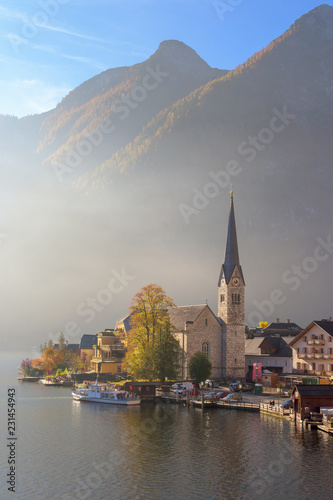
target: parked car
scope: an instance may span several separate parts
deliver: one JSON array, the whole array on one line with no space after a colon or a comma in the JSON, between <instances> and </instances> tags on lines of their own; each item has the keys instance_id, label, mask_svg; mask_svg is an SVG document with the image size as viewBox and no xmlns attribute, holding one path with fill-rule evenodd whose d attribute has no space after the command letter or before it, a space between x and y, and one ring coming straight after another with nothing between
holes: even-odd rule
<instances>
[{"instance_id":1,"label":"parked car","mask_svg":"<svg viewBox=\"0 0 333 500\"><path fill-rule=\"evenodd\" d=\"M185 395L188 393L190 393L191 396L196 396L200 395L200 391L198 389L194 388L192 389L187 389L184 391Z\"/></svg>"},{"instance_id":2,"label":"parked car","mask_svg":"<svg viewBox=\"0 0 333 500\"><path fill-rule=\"evenodd\" d=\"M229 385L229 390L235 392L239 392L241 389L240 383L236 382L238 383L233 383Z\"/></svg>"},{"instance_id":3,"label":"parked car","mask_svg":"<svg viewBox=\"0 0 333 500\"><path fill-rule=\"evenodd\" d=\"M244 392L251 392L253 390L253 386L250 384L242 384L242 386L241 391Z\"/></svg>"},{"instance_id":4,"label":"parked car","mask_svg":"<svg viewBox=\"0 0 333 500\"><path fill-rule=\"evenodd\" d=\"M220 392L211 391L211 392L205 395L204 398L207 400L209 400L213 398L216 400L219 400L227 396L228 394L227 392L223 392L219 391Z\"/></svg>"},{"instance_id":5,"label":"parked car","mask_svg":"<svg viewBox=\"0 0 333 500\"><path fill-rule=\"evenodd\" d=\"M230 401L242 401L242 395L238 393L231 393L222 399L222 401L232 402Z\"/></svg>"},{"instance_id":6,"label":"parked car","mask_svg":"<svg viewBox=\"0 0 333 500\"><path fill-rule=\"evenodd\" d=\"M182 386L182 383L175 383L171 386L171 390L175 391L175 390L179 389L180 386Z\"/></svg>"},{"instance_id":7,"label":"parked car","mask_svg":"<svg viewBox=\"0 0 333 500\"><path fill-rule=\"evenodd\" d=\"M286 400L280 405L282 407L280 408L288 409L293 408L293 398L290 398Z\"/></svg>"},{"instance_id":8,"label":"parked car","mask_svg":"<svg viewBox=\"0 0 333 500\"><path fill-rule=\"evenodd\" d=\"M238 383L238 382L229 385L229 389L234 392L248 392L252 391L252 385L244 383Z\"/></svg>"},{"instance_id":9,"label":"parked car","mask_svg":"<svg viewBox=\"0 0 333 500\"><path fill-rule=\"evenodd\" d=\"M219 387L219 383L217 381L211 380L210 381L209 379L205 381L205 383L206 387L217 388Z\"/></svg>"}]
</instances>

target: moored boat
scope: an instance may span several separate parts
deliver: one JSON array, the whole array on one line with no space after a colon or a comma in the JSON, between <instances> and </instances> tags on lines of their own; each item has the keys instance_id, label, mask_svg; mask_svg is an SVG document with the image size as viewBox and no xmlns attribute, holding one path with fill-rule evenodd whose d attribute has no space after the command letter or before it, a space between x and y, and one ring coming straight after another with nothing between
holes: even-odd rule
<instances>
[{"instance_id":1,"label":"moored boat","mask_svg":"<svg viewBox=\"0 0 333 500\"><path fill-rule=\"evenodd\" d=\"M97 380L96 383L86 388L78 389L72 392L73 399L76 401L89 402L105 404L121 405L126 406L131 406L138 405L142 402L140 398L131 394L126 391L120 390L116 390L111 388L106 384L97 384Z\"/></svg>"},{"instance_id":2,"label":"moored boat","mask_svg":"<svg viewBox=\"0 0 333 500\"><path fill-rule=\"evenodd\" d=\"M73 383L70 379L52 378L49 377L38 380L40 381L38 382L42 384L45 386L59 386L68 387L73 385Z\"/></svg>"}]
</instances>

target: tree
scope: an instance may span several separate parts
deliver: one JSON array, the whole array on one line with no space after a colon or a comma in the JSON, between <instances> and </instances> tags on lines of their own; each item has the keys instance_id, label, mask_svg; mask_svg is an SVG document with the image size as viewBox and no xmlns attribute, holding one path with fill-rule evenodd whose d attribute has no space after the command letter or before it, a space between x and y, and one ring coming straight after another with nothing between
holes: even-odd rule
<instances>
[{"instance_id":1,"label":"tree","mask_svg":"<svg viewBox=\"0 0 333 500\"><path fill-rule=\"evenodd\" d=\"M24 377L31 377L40 375L40 373L39 369L33 366L32 361L31 359L27 358L24 360L22 360L19 370L19 373Z\"/></svg>"},{"instance_id":2,"label":"tree","mask_svg":"<svg viewBox=\"0 0 333 500\"><path fill-rule=\"evenodd\" d=\"M259 328L263 329L268 327L269 325L267 321L263 321L259 323Z\"/></svg>"},{"instance_id":3,"label":"tree","mask_svg":"<svg viewBox=\"0 0 333 500\"><path fill-rule=\"evenodd\" d=\"M63 352L66 346L66 340L64 335L62 331L59 336L58 343L58 349Z\"/></svg>"},{"instance_id":4,"label":"tree","mask_svg":"<svg viewBox=\"0 0 333 500\"><path fill-rule=\"evenodd\" d=\"M212 367L211 362L208 357L204 354L198 350L191 358L189 362L189 370L190 376L195 382L197 387L199 387L200 383L204 381L210 377Z\"/></svg>"},{"instance_id":5,"label":"tree","mask_svg":"<svg viewBox=\"0 0 333 500\"><path fill-rule=\"evenodd\" d=\"M83 364L80 358L77 354L71 353L70 357L69 358L66 363L68 368L75 374L82 370Z\"/></svg>"},{"instance_id":6,"label":"tree","mask_svg":"<svg viewBox=\"0 0 333 500\"><path fill-rule=\"evenodd\" d=\"M137 379L158 379L164 382L165 378L174 378L177 374L179 354L179 343L173 336L170 330L171 328L168 311L169 307L175 306L173 300L167 296L161 287L155 284L151 284L142 288L135 296L129 309L131 313L131 330L129 342L129 351L126 357L127 364L132 376Z\"/></svg>"}]
</instances>

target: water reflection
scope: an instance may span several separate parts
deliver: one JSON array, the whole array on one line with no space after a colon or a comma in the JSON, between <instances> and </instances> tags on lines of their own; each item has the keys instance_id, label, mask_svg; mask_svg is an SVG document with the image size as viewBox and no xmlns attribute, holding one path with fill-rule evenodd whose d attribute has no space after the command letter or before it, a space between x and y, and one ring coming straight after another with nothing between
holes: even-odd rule
<instances>
[{"instance_id":1,"label":"water reflection","mask_svg":"<svg viewBox=\"0 0 333 500\"><path fill-rule=\"evenodd\" d=\"M107 499L188 499L282 499L333 498L333 487L331 478L333 441L331 436L316 431L306 430L290 422L256 414L226 410L210 410L190 409L174 405L143 404L139 407L120 407L76 402L71 399L71 388L45 388L35 384L20 384L18 397L19 449L19 489L15 499Z\"/></svg>"}]
</instances>

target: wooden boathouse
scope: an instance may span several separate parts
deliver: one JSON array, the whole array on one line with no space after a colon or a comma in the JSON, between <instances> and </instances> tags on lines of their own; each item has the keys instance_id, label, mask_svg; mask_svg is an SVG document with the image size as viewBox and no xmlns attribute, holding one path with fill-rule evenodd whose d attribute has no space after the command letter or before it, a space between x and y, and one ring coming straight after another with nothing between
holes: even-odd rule
<instances>
[{"instance_id":1,"label":"wooden boathouse","mask_svg":"<svg viewBox=\"0 0 333 500\"><path fill-rule=\"evenodd\" d=\"M300 420L311 419L311 414L320 413L321 408L333 408L333 385L305 385L301 384L295 386L293 391L294 405L294 418Z\"/></svg>"}]
</instances>

